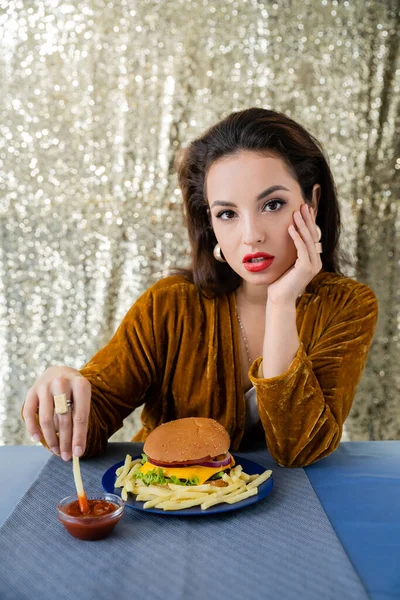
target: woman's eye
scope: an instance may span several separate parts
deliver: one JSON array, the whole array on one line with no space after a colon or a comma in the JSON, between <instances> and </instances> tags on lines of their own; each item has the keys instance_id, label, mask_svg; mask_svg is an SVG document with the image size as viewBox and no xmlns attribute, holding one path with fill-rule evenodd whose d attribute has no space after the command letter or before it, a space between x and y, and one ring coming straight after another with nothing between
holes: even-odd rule
<instances>
[{"instance_id":1,"label":"woman's eye","mask_svg":"<svg viewBox=\"0 0 400 600\"><path fill-rule=\"evenodd\" d=\"M273 199L266 202L263 208L263 212L277 212L282 206L286 204L286 202L282 200L278 199ZM216 216L217 219L230 220L235 219L236 215L235 211L231 210L225 210L220 211Z\"/></svg>"},{"instance_id":2,"label":"woman's eye","mask_svg":"<svg viewBox=\"0 0 400 600\"><path fill-rule=\"evenodd\" d=\"M275 212L281 208L281 206L287 203L283 201L278 199L274 199L269 201L265 204L263 209L267 212Z\"/></svg>"},{"instance_id":3,"label":"woman's eye","mask_svg":"<svg viewBox=\"0 0 400 600\"><path fill-rule=\"evenodd\" d=\"M220 212L216 215L217 217L218 218L224 220L229 220L233 218L234 218L235 215L234 211L230 210L225 210Z\"/></svg>"}]
</instances>

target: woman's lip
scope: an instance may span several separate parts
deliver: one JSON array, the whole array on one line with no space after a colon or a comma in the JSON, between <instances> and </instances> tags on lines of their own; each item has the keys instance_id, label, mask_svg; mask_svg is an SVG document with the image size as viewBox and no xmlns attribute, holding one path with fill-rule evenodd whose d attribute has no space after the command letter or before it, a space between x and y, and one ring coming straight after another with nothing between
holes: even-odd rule
<instances>
[{"instance_id":1,"label":"woman's lip","mask_svg":"<svg viewBox=\"0 0 400 600\"><path fill-rule=\"evenodd\" d=\"M275 257L267 253L261 252L256 252L258 253L251 254L247 254L243 257L242 262L244 263L254 258L259 258L272 259Z\"/></svg>"},{"instance_id":2,"label":"woman's lip","mask_svg":"<svg viewBox=\"0 0 400 600\"><path fill-rule=\"evenodd\" d=\"M253 272L258 272L266 270L272 263L274 259L274 257L269 257L271 258L266 258L266 259L256 263L246 262L245 261L244 266L248 271Z\"/></svg>"}]
</instances>

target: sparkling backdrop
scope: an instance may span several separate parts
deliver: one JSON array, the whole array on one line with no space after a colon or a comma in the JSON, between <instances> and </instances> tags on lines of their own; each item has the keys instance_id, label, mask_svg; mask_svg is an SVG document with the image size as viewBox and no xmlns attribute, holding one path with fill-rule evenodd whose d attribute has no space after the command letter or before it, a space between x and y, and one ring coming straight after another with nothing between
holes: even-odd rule
<instances>
[{"instance_id":1,"label":"sparkling backdrop","mask_svg":"<svg viewBox=\"0 0 400 600\"><path fill-rule=\"evenodd\" d=\"M188 247L174 165L176 152L204 129L232 111L254 105L281 110L301 122L325 145L338 185L344 224L343 245L354 261L347 273L372 286L379 298L381 314L373 349L346 431L350 440L400 437L399 299L399 149L399 2L304 0L285 2L246 0L101 1L97 0L0 0L0 444L30 443L19 415L27 389L48 365L65 364L79 368L110 338L121 318L140 293L174 266L187 264ZM136 414L113 439L128 439L137 428Z\"/></svg>"}]
</instances>

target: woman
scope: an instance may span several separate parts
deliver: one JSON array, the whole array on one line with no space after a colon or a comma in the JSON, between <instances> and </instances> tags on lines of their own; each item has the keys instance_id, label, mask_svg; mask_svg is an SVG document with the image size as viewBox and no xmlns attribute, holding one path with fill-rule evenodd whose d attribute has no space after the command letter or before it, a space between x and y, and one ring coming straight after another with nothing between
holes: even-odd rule
<instances>
[{"instance_id":1,"label":"woman","mask_svg":"<svg viewBox=\"0 0 400 600\"><path fill-rule=\"evenodd\" d=\"M338 267L339 209L333 178L319 144L305 129L281 113L255 108L233 113L188 146L178 167L179 183L182 191L192 251L192 270L160 280L139 298L126 315L111 341L79 371L66 367L50 367L27 393L23 414L29 433L68 461L73 454L89 456L103 451L110 436L122 426L123 419L143 403L143 428L134 439L141 442L159 423L188 416L209 416L221 422L229 432L233 451L243 446L244 440L261 431L269 450L279 464L286 466L304 466L331 453L338 445L369 350L377 318L377 299L368 287L342 275ZM68 403L55 414L54 397Z\"/></svg>"}]
</instances>

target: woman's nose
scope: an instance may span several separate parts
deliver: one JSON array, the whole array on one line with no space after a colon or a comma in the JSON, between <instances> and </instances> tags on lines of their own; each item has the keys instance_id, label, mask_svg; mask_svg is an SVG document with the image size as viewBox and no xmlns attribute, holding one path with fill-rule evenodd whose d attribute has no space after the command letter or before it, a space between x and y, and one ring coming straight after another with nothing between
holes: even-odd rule
<instances>
[{"instance_id":1,"label":"woman's nose","mask_svg":"<svg viewBox=\"0 0 400 600\"><path fill-rule=\"evenodd\" d=\"M242 238L243 243L250 246L256 243L262 243L265 239L265 232L263 231L258 219L256 218L245 220L243 227Z\"/></svg>"}]
</instances>

